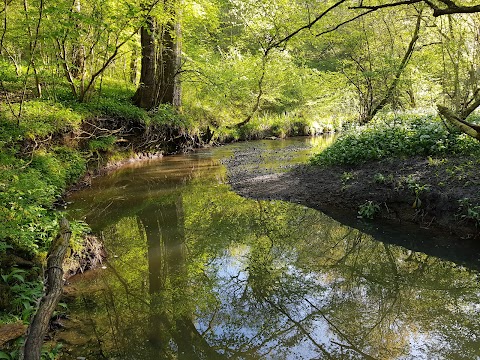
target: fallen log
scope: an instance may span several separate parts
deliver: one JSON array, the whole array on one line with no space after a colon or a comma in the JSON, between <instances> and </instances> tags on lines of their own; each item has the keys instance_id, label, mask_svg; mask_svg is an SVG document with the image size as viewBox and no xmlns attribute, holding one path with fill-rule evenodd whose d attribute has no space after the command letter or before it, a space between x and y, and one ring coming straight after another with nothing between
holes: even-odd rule
<instances>
[{"instance_id":1,"label":"fallen log","mask_svg":"<svg viewBox=\"0 0 480 360\"><path fill-rule=\"evenodd\" d=\"M62 294L63 284L63 263L71 235L70 225L66 219L62 218L60 222L60 229L59 233L52 243L47 256L47 261L45 294L40 301L37 312L29 326L27 331L25 343L20 355L20 360L40 360L41 356L41 348L43 344L43 340L47 332L50 319L59 301Z\"/></svg>"}]
</instances>

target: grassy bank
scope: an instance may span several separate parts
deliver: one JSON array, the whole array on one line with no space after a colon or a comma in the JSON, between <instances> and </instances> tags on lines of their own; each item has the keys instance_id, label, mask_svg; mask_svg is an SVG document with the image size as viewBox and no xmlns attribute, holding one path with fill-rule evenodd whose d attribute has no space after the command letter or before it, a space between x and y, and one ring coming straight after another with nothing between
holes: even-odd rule
<instances>
[{"instance_id":1,"label":"grassy bank","mask_svg":"<svg viewBox=\"0 0 480 360\"><path fill-rule=\"evenodd\" d=\"M480 142L466 135L448 127L436 116L390 116L386 115L363 127L355 127L343 133L332 146L312 157L311 164L321 167L342 169L338 181L344 193L343 197L352 197L351 205L357 207L359 216L363 218L384 217L393 217L392 209L399 207L396 211L405 214L400 216L404 221L408 219L426 224L434 222L447 226L452 232L469 225L480 229L480 180L478 174L480 163ZM466 229L472 236L476 231Z\"/></svg>"}]
</instances>

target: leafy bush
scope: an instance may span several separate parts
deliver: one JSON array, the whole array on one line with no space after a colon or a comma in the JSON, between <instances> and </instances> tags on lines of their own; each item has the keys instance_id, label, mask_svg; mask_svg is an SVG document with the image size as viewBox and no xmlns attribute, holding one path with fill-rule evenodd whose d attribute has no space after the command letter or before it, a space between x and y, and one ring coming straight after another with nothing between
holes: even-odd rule
<instances>
[{"instance_id":1,"label":"leafy bush","mask_svg":"<svg viewBox=\"0 0 480 360\"><path fill-rule=\"evenodd\" d=\"M13 298L10 303L11 311L18 313L20 313L23 321L28 321L36 308L36 301L42 296L43 290L43 286L42 282L39 278L33 279L29 279L29 273L25 270L14 268L7 272L1 274L1 281L8 286Z\"/></svg>"},{"instance_id":2,"label":"leafy bush","mask_svg":"<svg viewBox=\"0 0 480 360\"><path fill-rule=\"evenodd\" d=\"M255 117L246 124L237 130L236 138L243 140L260 139L268 137L272 137L284 138L290 136L297 136L310 135L312 132L312 122L306 118L288 114L280 114L267 112L259 116Z\"/></svg>"},{"instance_id":3,"label":"leafy bush","mask_svg":"<svg viewBox=\"0 0 480 360\"><path fill-rule=\"evenodd\" d=\"M66 184L71 184L78 180L84 173L86 169L86 160L81 153L73 149L69 148L65 146L59 146L52 149L56 156L61 161L62 165L65 170L65 180Z\"/></svg>"},{"instance_id":4,"label":"leafy bush","mask_svg":"<svg viewBox=\"0 0 480 360\"><path fill-rule=\"evenodd\" d=\"M1 184L3 189L0 193L0 232L2 240L7 241L15 247L15 248L34 253L40 248L45 246L54 235L55 216L49 208L55 199L58 191L54 185L49 184L45 181L45 177L40 171L33 169L21 172L16 169L11 169L3 172L4 177Z\"/></svg>"},{"instance_id":5,"label":"leafy bush","mask_svg":"<svg viewBox=\"0 0 480 360\"><path fill-rule=\"evenodd\" d=\"M477 226L480 226L480 205L472 203L472 201L468 198L463 198L458 201L459 203L459 215L461 219L473 221Z\"/></svg>"},{"instance_id":6,"label":"leafy bush","mask_svg":"<svg viewBox=\"0 0 480 360\"><path fill-rule=\"evenodd\" d=\"M66 186L76 180L83 174L85 167L85 159L77 151L63 147L56 147L50 151L42 150L35 152L29 162L15 157L7 152L2 152L2 177L0 181L0 239L9 243L17 249L34 254L38 251L47 247L52 237L56 235L57 225L57 215L51 206L61 194Z\"/></svg>"},{"instance_id":7,"label":"leafy bush","mask_svg":"<svg viewBox=\"0 0 480 360\"><path fill-rule=\"evenodd\" d=\"M468 137L464 134L449 131L438 118L430 116L422 117L397 117L387 121L383 119L377 120L363 127L356 127L341 135L339 139L330 147L315 156L310 160L315 165L353 164L391 157L422 155L440 155L448 153L463 154L469 154L475 151L480 151L480 143Z\"/></svg>"}]
</instances>

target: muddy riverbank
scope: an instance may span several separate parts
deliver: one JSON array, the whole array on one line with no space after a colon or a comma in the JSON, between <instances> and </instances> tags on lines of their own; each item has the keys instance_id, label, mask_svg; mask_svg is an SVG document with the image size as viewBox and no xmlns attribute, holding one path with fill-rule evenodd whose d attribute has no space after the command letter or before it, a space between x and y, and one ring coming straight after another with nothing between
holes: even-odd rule
<instances>
[{"instance_id":1,"label":"muddy riverbank","mask_svg":"<svg viewBox=\"0 0 480 360\"><path fill-rule=\"evenodd\" d=\"M306 165L289 165L273 168L263 165L263 159L277 160L288 164L288 159L296 151L302 151L301 147L287 147L283 149L270 150L254 148L237 150L232 157L224 161L229 173L229 182L235 191L245 197L259 199L278 199L302 204L319 210L331 216L356 227L363 227L378 224L402 228L434 235L446 235L450 238L460 241L478 239L479 233L476 222L468 212L480 204L480 174L478 170L478 160L462 157L431 158L419 157L403 159L390 159L353 166L344 166L322 167ZM367 218L372 213L373 220Z\"/></svg>"}]
</instances>

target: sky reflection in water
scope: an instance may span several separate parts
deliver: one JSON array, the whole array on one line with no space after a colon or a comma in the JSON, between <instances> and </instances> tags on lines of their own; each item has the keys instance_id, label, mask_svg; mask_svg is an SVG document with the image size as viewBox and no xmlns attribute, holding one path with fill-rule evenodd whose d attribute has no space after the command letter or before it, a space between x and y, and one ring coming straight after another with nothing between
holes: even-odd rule
<instances>
[{"instance_id":1,"label":"sky reflection in water","mask_svg":"<svg viewBox=\"0 0 480 360\"><path fill-rule=\"evenodd\" d=\"M67 330L59 336L64 341L65 357L84 356L88 358L146 359L474 359L480 356L479 284L477 272L438 258L379 241L359 231L342 225L321 213L298 205L277 201L257 201L244 199L231 192L226 184L226 172L217 160L230 155L239 145L172 157L120 170L108 176L96 179L91 189L73 194L69 211L74 216L83 217L104 240L109 254L106 269L73 284L80 294L70 306L73 314ZM255 147L293 146L293 141L255 142ZM302 161L309 152L307 140L295 140L306 147L299 159L292 156L288 161Z\"/></svg>"}]
</instances>

